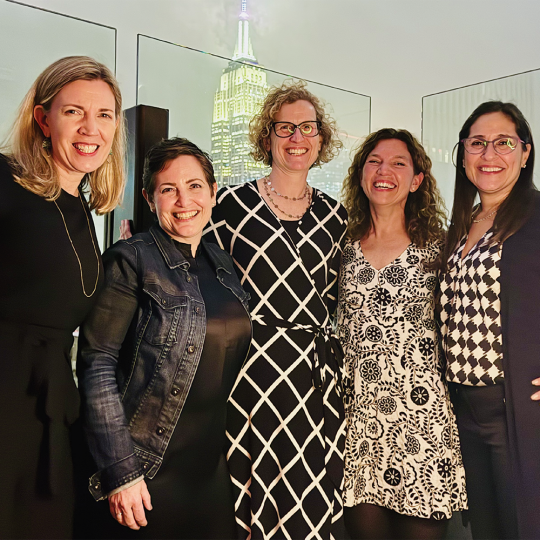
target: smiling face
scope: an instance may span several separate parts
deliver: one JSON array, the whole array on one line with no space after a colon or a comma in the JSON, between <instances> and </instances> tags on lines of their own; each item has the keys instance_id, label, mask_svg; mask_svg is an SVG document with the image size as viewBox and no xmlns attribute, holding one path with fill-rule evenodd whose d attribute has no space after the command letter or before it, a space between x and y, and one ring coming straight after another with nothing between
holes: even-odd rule
<instances>
[{"instance_id":1,"label":"smiling face","mask_svg":"<svg viewBox=\"0 0 540 540\"><path fill-rule=\"evenodd\" d=\"M272 159L272 168L277 168L286 173L302 171L307 172L316 159L321 147L321 136L307 137L301 134L300 130L296 129L294 134L287 138L281 138L276 136L272 129L270 138L266 140L267 149L271 151ZM274 122L290 122L298 125L304 122L317 120L315 108L309 101L301 100L292 103L284 103L274 118Z\"/></svg>"},{"instance_id":2,"label":"smiling face","mask_svg":"<svg viewBox=\"0 0 540 540\"><path fill-rule=\"evenodd\" d=\"M217 188L216 183L211 189L205 178L204 171L196 156L182 155L166 164L164 169L155 175L155 188L152 197L143 189L143 194L149 204L152 211L156 213L161 228L174 239L183 243L190 244L195 247L199 245L203 230L210 218Z\"/></svg>"},{"instance_id":3,"label":"smiling face","mask_svg":"<svg viewBox=\"0 0 540 540\"><path fill-rule=\"evenodd\" d=\"M422 172L415 176L412 158L404 141L396 139L381 140L368 156L363 168L361 185L369 201L371 206L392 206L396 205L404 209L409 193L416 191L420 185L424 176Z\"/></svg>"},{"instance_id":4,"label":"smiling face","mask_svg":"<svg viewBox=\"0 0 540 540\"><path fill-rule=\"evenodd\" d=\"M519 178L521 168L526 164L531 148L530 144L526 145L526 149L524 152L522 143L519 143L513 152L502 155L495 152L492 144L488 144L483 153L479 154L470 154L465 150L464 155L464 165L467 178L476 186L483 201L490 207L498 204L506 198ZM510 136L519 139L513 121L500 111L480 116L471 127L469 136L490 141L500 137Z\"/></svg>"},{"instance_id":5,"label":"smiling face","mask_svg":"<svg viewBox=\"0 0 540 540\"><path fill-rule=\"evenodd\" d=\"M52 148L51 152L62 187L73 182L80 182L84 175L98 169L107 159L112 145L117 124L114 95L108 84L102 80L79 80L65 85L53 100L49 112L41 104L34 108L34 116L45 136L51 140Z\"/></svg>"}]
</instances>

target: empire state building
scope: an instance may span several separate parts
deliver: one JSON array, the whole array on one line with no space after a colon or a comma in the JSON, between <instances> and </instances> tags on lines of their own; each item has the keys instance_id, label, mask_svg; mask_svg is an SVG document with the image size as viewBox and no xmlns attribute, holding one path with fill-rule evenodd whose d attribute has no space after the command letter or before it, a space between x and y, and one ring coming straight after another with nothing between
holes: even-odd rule
<instances>
[{"instance_id":1,"label":"empire state building","mask_svg":"<svg viewBox=\"0 0 540 540\"><path fill-rule=\"evenodd\" d=\"M238 24L238 34L233 59L223 71L218 89L215 94L213 111L211 152L216 178L219 186L239 184L263 176L266 170L265 165L253 161L249 154L250 148L248 140L249 122L258 111L268 89L266 73L258 64L254 55L249 33L249 23L247 11L247 0L242 0L241 11Z\"/></svg>"}]
</instances>

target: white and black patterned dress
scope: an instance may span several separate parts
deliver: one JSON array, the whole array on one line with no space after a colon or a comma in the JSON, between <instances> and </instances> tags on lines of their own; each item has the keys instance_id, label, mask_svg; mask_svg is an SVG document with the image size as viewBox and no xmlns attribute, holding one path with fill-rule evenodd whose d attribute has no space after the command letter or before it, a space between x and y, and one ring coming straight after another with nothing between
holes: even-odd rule
<instances>
[{"instance_id":1,"label":"white and black patterned dress","mask_svg":"<svg viewBox=\"0 0 540 540\"><path fill-rule=\"evenodd\" d=\"M250 305L253 322L253 338L250 352L231 395L227 421L230 445L228 461L235 491L237 522L244 538L299 538L328 539L340 536L342 531L342 493L345 426L341 388L342 367L330 347L338 341L331 337L330 316L336 308L337 279L342 242L346 228L346 211L339 203L314 188L312 205L299 223L296 245L260 195L255 182L221 189L205 239L216 242L233 257L238 267L243 286L251 296Z\"/></svg>"},{"instance_id":2,"label":"white and black patterned dress","mask_svg":"<svg viewBox=\"0 0 540 540\"><path fill-rule=\"evenodd\" d=\"M345 405L347 425L344 502L346 506L367 503L387 508L409 516L442 519L466 507L465 477L460 453L457 429L444 379L444 373L434 317L434 294L437 284L436 273L424 270L423 262L435 260L441 247L434 243L422 250L411 244L396 260L379 270L374 269L364 257L359 241L345 245L340 276L339 317L339 332L345 353Z\"/></svg>"}]
</instances>

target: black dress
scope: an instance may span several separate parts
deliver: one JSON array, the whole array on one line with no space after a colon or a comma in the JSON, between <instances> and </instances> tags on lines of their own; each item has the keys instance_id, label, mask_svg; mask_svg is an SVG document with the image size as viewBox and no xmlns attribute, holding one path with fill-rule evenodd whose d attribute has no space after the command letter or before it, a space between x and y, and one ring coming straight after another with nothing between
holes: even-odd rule
<instances>
[{"instance_id":1,"label":"black dress","mask_svg":"<svg viewBox=\"0 0 540 540\"><path fill-rule=\"evenodd\" d=\"M191 246L175 242L190 265L189 273L197 276L207 315L206 337L197 371L183 409L163 459L163 463L154 479L146 480L152 500L153 511L146 512L148 525L137 531L119 525L110 515L106 515L106 523L98 535L103 538L178 539L228 539L236 537L232 485L225 456L226 440L225 432L227 399L248 351L251 335L251 328L248 315L239 300L217 280L215 270L201 248L194 259L191 254ZM102 514L108 514L108 501L98 503L102 507Z\"/></svg>"},{"instance_id":2,"label":"black dress","mask_svg":"<svg viewBox=\"0 0 540 540\"><path fill-rule=\"evenodd\" d=\"M71 457L69 442L69 426L78 416L79 397L72 375L69 355L73 340L72 335L92 306L97 294L87 297L83 294L80 268L66 230L66 225L81 263L85 290L92 293L100 267L98 289L102 279L101 259L93 225L86 202L63 191L55 204L25 189L15 182L5 158L0 156L0 252L2 256L0 273L0 445L0 538L66 538L71 536L73 496Z\"/></svg>"}]
</instances>

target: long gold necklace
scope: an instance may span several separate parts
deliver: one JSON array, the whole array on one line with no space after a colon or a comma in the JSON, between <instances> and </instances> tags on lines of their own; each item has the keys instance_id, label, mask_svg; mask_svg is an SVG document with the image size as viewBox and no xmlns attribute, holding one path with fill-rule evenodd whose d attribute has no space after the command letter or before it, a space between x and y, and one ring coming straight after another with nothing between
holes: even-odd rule
<instances>
[{"instance_id":1,"label":"long gold necklace","mask_svg":"<svg viewBox=\"0 0 540 540\"><path fill-rule=\"evenodd\" d=\"M89 220L88 213L81 198L79 192L79 199L83 208L87 221L89 231L97 262L97 274L95 283L93 291L89 294L86 293L84 282L82 265L79 257L69 232L64 215L56 201L56 200L53 201L61 215L67 235L78 262L80 271L80 275L83 294L88 298L92 297L96 291L99 278L100 268L100 262L99 258L92 233Z\"/></svg>"},{"instance_id":2,"label":"long gold necklace","mask_svg":"<svg viewBox=\"0 0 540 540\"><path fill-rule=\"evenodd\" d=\"M312 194L308 186L306 186L307 196L308 196L308 200L306 208L302 214L298 215L294 215L286 212L280 208L276 203L272 197L268 186L269 182L269 177L263 178L263 183L267 197L275 208L280 212L288 217L296 219L301 219L310 207L312 199Z\"/></svg>"}]
</instances>

